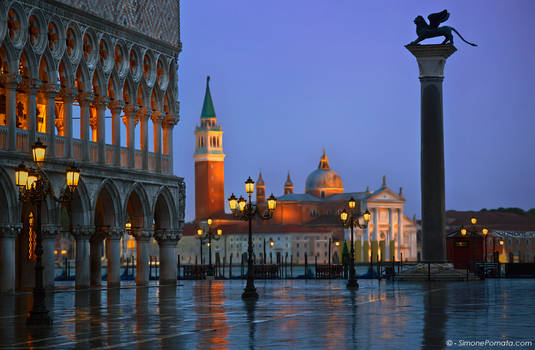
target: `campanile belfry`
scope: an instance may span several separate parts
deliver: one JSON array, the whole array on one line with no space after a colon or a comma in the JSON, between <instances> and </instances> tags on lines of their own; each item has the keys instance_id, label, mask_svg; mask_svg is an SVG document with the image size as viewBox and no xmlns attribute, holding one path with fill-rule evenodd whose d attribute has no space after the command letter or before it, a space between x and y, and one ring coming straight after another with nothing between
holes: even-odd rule
<instances>
[{"instance_id":1,"label":"campanile belfry","mask_svg":"<svg viewBox=\"0 0 535 350\"><path fill-rule=\"evenodd\" d=\"M217 120L209 86L210 77L208 75L206 83L206 89L203 106L200 119L200 125L195 128L195 140L196 144L194 156L195 166L195 216L197 220L203 219L215 214L224 212L224 160L225 154L223 153L222 136L223 132L220 125L217 124Z\"/></svg>"}]
</instances>

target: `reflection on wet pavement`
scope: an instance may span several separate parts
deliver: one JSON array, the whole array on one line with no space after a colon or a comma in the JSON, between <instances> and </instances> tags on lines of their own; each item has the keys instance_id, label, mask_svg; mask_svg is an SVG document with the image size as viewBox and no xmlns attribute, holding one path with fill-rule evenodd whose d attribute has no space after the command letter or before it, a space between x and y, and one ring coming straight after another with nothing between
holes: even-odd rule
<instances>
[{"instance_id":1,"label":"reflection on wet pavement","mask_svg":"<svg viewBox=\"0 0 535 350\"><path fill-rule=\"evenodd\" d=\"M47 295L47 305L54 320L53 328L28 330L25 324L25 316L32 304L31 293L0 296L0 349L59 349L63 348L92 349L126 348L131 349L318 349L436 349L447 348L447 341L506 340L535 341L532 325L535 312L535 280L488 280L475 282L426 283L400 283L371 280L360 280L360 290L353 292L346 290L344 281L305 281L301 280L257 281L257 288L261 298L255 302L241 301L243 281L185 281L178 287L143 287L127 286L121 289L80 291L64 291Z\"/></svg>"}]
</instances>

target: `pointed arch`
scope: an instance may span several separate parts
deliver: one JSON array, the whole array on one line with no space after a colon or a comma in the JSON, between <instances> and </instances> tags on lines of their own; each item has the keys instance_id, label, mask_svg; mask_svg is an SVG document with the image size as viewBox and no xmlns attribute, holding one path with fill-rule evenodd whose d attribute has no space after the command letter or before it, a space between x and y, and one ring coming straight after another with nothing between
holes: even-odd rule
<instances>
[{"instance_id":1,"label":"pointed arch","mask_svg":"<svg viewBox=\"0 0 535 350\"><path fill-rule=\"evenodd\" d=\"M101 68L99 67L94 71L92 79L92 83L93 91L96 96L107 96L108 78L103 72Z\"/></svg>"},{"instance_id":2,"label":"pointed arch","mask_svg":"<svg viewBox=\"0 0 535 350\"><path fill-rule=\"evenodd\" d=\"M94 219L94 224L96 227L100 226L121 227L124 220L122 216L122 210L120 194L116 184L110 179L106 179L101 182L95 194L95 200L93 204Z\"/></svg>"},{"instance_id":3,"label":"pointed arch","mask_svg":"<svg viewBox=\"0 0 535 350\"><path fill-rule=\"evenodd\" d=\"M91 91L92 87L90 77L89 71L86 65L82 62L78 65L75 76L75 86L78 91L78 92L87 91Z\"/></svg>"},{"instance_id":4,"label":"pointed arch","mask_svg":"<svg viewBox=\"0 0 535 350\"><path fill-rule=\"evenodd\" d=\"M130 76L128 76L125 80L123 86L122 93L123 101L128 104L132 104L135 103L136 99L137 92L136 85Z\"/></svg>"},{"instance_id":5,"label":"pointed arch","mask_svg":"<svg viewBox=\"0 0 535 350\"><path fill-rule=\"evenodd\" d=\"M135 182L129 189L125 198L123 209L123 213L128 216L129 216L132 223L132 228L149 228L152 223L152 214L147 194L142 184Z\"/></svg>"},{"instance_id":6,"label":"pointed arch","mask_svg":"<svg viewBox=\"0 0 535 350\"><path fill-rule=\"evenodd\" d=\"M176 220L174 213L177 212L175 203L174 202L172 194L167 186L161 186L156 195L152 210L155 223L155 229L172 229L176 228L175 222Z\"/></svg>"},{"instance_id":7,"label":"pointed arch","mask_svg":"<svg viewBox=\"0 0 535 350\"><path fill-rule=\"evenodd\" d=\"M15 68L14 72L16 72L24 77L29 78L38 79L38 64L37 59L38 59L33 51L29 46L25 46L25 47L19 54L17 67Z\"/></svg>"},{"instance_id":8,"label":"pointed arch","mask_svg":"<svg viewBox=\"0 0 535 350\"><path fill-rule=\"evenodd\" d=\"M19 222L17 195L14 184L14 174L10 176L6 170L3 166L0 170L0 209L1 207L0 216L0 223L10 223Z\"/></svg>"},{"instance_id":9,"label":"pointed arch","mask_svg":"<svg viewBox=\"0 0 535 350\"><path fill-rule=\"evenodd\" d=\"M55 63L49 51L47 49L41 57L39 64L39 79L44 82L55 84L57 81L57 71Z\"/></svg>"}]
</instances>

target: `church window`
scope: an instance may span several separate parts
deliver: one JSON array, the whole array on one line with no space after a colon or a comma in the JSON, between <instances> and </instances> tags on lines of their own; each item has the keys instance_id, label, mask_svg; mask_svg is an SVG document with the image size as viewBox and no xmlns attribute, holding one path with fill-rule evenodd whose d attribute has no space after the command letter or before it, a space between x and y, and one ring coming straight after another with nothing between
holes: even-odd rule
<instances>
[{"instance_id":1,"label":"church window","mask_svg":"<svg viewBox=\"0 0 535 350\"><path fill-rule=\"evenodd\" d=\"M220 141L219 140L221 139L217 138L217 146L219 149L220 145Z\"/></svg>"}]
</instances>

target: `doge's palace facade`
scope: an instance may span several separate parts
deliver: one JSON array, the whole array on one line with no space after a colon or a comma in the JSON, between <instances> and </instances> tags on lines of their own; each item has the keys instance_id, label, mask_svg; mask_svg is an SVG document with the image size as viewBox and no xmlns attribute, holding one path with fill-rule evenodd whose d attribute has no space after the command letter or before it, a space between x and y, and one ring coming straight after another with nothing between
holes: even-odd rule
<instances>
[{"instance_id":1,"label":"doge's palace facade","mask_svg":"<svg viewBox=\"0 0 535 350\"><path fill-rule=\"evenodd\" d=\"M160 283L176 283L176 260L174 249L181 233L184 219L185 186L182 178L173 175L173 129L179 120L177 76L177 61L181 48L179 29L179 0L140 1L136 0L19 0L0 2L0 293L32 287L33 283L33 263L31 259L32 219L34 212L19 203L14 171L21 161L31 165L31 145L38 139L47 145L47 156L43 169L57 194L65 188L65 168L74 161L81 170L80 182L67 216L72 219L72 230L61 223L67 210L50 198L42 203L44 283L49 288L54 286L54 241L60 233L74 236L76 249L76 288L85 288L100 285L102 256L107 257L107 286L120 285L120 264L121 242L127 233L135 237L137 267L136 280L139 285L148 283L148 249L153 240L158 242L161 268ZM125 231L125 222L131 223L131 230Z\"/></svg>"}]
</instances>

